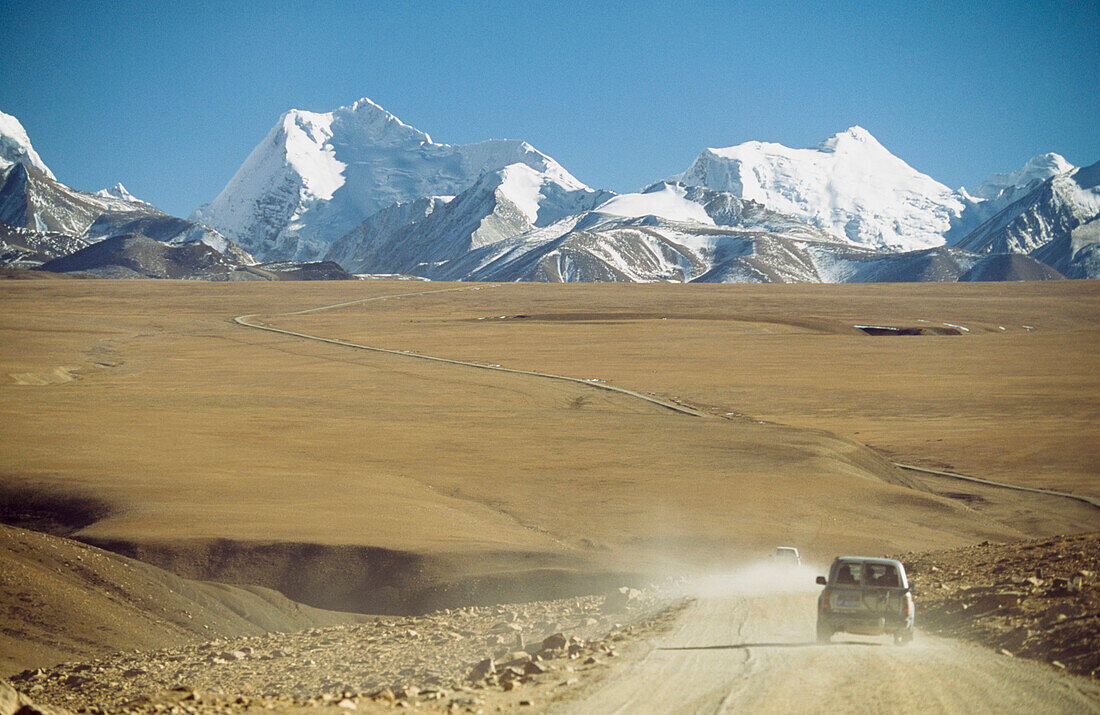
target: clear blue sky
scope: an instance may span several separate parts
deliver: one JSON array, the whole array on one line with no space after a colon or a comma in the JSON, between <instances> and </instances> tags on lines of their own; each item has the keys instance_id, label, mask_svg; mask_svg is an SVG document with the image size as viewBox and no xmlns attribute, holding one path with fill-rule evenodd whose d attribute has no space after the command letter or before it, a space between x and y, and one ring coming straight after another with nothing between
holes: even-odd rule
<instances>
[{"instance_id":1,"label":"clear blue sky","mask_svg":"<svg viewBox=\"0 0 1100 715\"><path fill-rule=\"evenodd\" d=\"M20 118L40 154L62 182L90 191L121 181L136 195L180 216L216 195L282 112L292 107L325 112L366 95L440 142L461 143L492 138L525 138L591 186L630 191L684 169L704 146L727 146L754 139L807 147L853 124L863 125L900 158L950 186L975 185L991 172L1015 170L1033 154L1054 150L1078 165L1100 161L1100 2L1082 2L673 2L369 2L215 2L0 0L0 109Z\"/></svg>"}]
</instances>

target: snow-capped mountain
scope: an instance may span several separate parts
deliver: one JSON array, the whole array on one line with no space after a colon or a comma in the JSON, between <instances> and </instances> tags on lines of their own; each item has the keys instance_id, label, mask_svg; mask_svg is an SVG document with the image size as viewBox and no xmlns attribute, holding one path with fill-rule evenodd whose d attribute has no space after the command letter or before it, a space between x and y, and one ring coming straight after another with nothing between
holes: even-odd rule
<instances>
[{"instance_id":1,"label":"snow-capped mountain","mask_svg":"<svg viewBox=\"0 0 1100 715\"><path fill-rule=\"evenodd\" d=\"M13 164L21 164L29 168L34 169L52 179L56 178L34 149L24 128L17 118L13 116L0 111L0 171L7 169Z\"/></svg>"},{"instance_id":2,"label":"snow-capped mountain","mask_svg":"<svg viewBox=\"0 0 1100 715\"><path fill-rule=\"evenodd\" d=\"M477 260L482 264L466 277L470 280L494 280L556 282L590 281L753 283L810 283L952 281L982 258L963 250L943 247L908 253L881 252L840 243L811 241L766 232L748 231L718 227L708 232L641 222L637 224L604 224L594 231L571 231L553 240L535 241L529 236L526 245L500 245L492 256L472 255L452 268Z\"/></svg>"},{"instance_id":3,"label":"snow-capped mountain","mask_svg":"<svg viewBox=\"0 0 1100 715\"><path fill-rule=\"evenodd\" d=\"M0 113L0 264L27 267L79 252L78 259L55 266L83 266L97 275L141 276L183 275L191 265L195 277L221 280L347 277L335 264L356 273L401 274L441 280L817 282L1005 280L1100 276L1100 164L1079 170L1058 154L1040 154L1016 172L994 174L972 191L950 189L897 159L861 127L852 127L807 150L760 142L703 151L684 173L639 192L619 195L586 187L556 162L524 142L496 140L457 146L441 144L365 99L327 114L290 110L253 151L220 195L186 220L168 216L130 194L121 183L93 194L72 189L53 178L16 118ZM233 235L270 262L259 266ZM301 264L324 256L331 264Z\"/></svg>"},{"instance_id":4,"label":"snow-capped mountain","mask_svg":"<svg viewBox=\"0 0 1100 715\"><path fill-rule=\"evenodd\" d=\"M1100 278L1100 193L1100 161L1093 165L1054 175L1039 183L1029 192L1010 204L957 243L957 247L983 254L1028 254L1071 278Z\"/></svg>"},{"instance_id":5,"label":"snow-capped mountain","mask_svg":"<svg viewBox=\"0 0 1100 715\"><path fill-rule=\"evenodd\" d=\"M396 204L369 218L335 243L326 257L357 273L402 273L425 275L436 272L433 268L463 257L468 253L588 210L613 195L609 192L597 192L559 181L554 175L517 163L483 174L474 185L455 197L431 197L407 204Z\"/></svg>"},{"instance_id":6,"label":"snow-capped mountain","mask_svg":"<svg viewBox=\"0 0 1100 715\"><path fill-rule=\"evenodd\" d=\"M754 141L730 147L705 149L685 172L671 178L686 184L704 186L758 202L775 211L797 216L856 245L886 250L905 251L943 245L944 236L965 206L954 190L917 171L885 149L867 130L855 125L808 149L792 149L780 144Z\"/></svg>"},{"instance_id":7,"label":"snow-capped mountain","mask_svg":"<svg viewBox=\"0 0 1100 715\"><path fill-rule=\"evenodd\" d=\"M729 148L704 150L684 173L673 178L687 184L706 186L755 200L773 210L801 218L856 245L897 252L949 245L981 253L999 252L1026 253L1046 261L1055 268L1077 276L1087 269L1070 269L1068 257L1053 258L1054 248L1042 254L1035 251L1053 240L1058 227L1085 223L1096 214L1089 200L1072 201L1082 195L1068 189L1056 191L1077 168L1054 152L1035 156L1016 172L992 175L970 193L965 189L954 190L917 171L888 151L866 130L857 126L833 136L811 149L792 149L775 143L749 142ZM1053 180L1055 191L1044 200L1033 193ZM1045 202L1044 209L1028 209L1037 202ZM1046 219L1037 218L1036 212L1048 214Z\"/></svg>"},{"instance_id":8,"label":"snow-capped mountain","mask_svg":"<svg viewBox=\"0 0 1100 715\"><path fill-rule=\"evenodd\" d=\"M13 164L0 175L0 222L24 230L22 239L46 259L61 257L92 243L127 234L142 235L172 245L201 242L243 264L255 263L253 258L241 248L212 229L194 222L170 216L145 203L74 190L23 164Z\"/></svg>"},{"instance_id":9,"label":"snow-capped mountain","mask_svg":"<svg viewBox=\"0 0 1100 715\"><path fill-rule=\"evenodd\" d=\"M521 163L541 176L539 183L552 184L564 192L592 192L552 159L523 141L497 140L455 146L433 142L430 136L404 123L368 99L323 114L292 109L283 115L213 202L197 209L191 217L224 233L262 259L288 258L311 259L324 255L336 241L378 211L397 202L412 202L428 196L456 195L471 187L483 174ZM558 209L539 200L522 206L526 213L533 212L540 222L549 221Z\"/></svg>"},{"instance_id":10,"label":"snow-capped mountain","mask_svg":"<svg viewBox=\"0 0 1100 715\"><path fill-rule=\"evenodd\" d=\"M1033 190L1045 180L1072 171L1077 168L1058 154L1048 153L1034 156L1019 170L1005 174L993 174L971 193L964 187L957 192L964 205L961 215L953 221L951 229L944 235L945 243L953 246L991 218Z\"/></svg>"},{"instance_id":11,"label":"snow-capped mountain","mask_svg":"<svg viewBox=\"0 0 1100 715\"><path fill-rule=\"evenodd\" d=\"M1033 157L1019 170L1006 174L995 173L991 175L971 193L973 197L988 201L1007 200L1003 205L1007 205L1049 178L1072 171L1077 168L1060 155L1055 153L1045 153Z\"/></svg>"},{"instance_id":12,"label":"snow-capped mountain","mask_svg":"<svg viewBox=\"0 0 1100 715\"><path fill-rule=\"evenodd\" d=\"M96 192L97 196L120 199L127 202L132 203L149 205L148 203L132 195L121 182L120 182L109 188L102 189Z\"/></svg>"},{"instance_id":13,"label":"snow-capped mountain","mask_svg":"<svg viewBox=\"0 0 1100 715\"><path fill-rule=\"evenodd\" d=\"M355 244L354 254L371 257L369 262L348 267L361 272L397 272L444 280L536 281L817 282L915 280L954 280L982 258L952 247L902 254L880 252L857 247L801 220L766 209L758 203L697 186L660 182L639 193L613 196L592 209L508 237L522 222L515 204L489 189L498 182L489 180L453 199L394 206L374 216L334 246L334 253ZM417 217L403 227L389 220L398 213ZM477 240L477 231L491 228L492 240Z\"/></svg>"}]
</instances>

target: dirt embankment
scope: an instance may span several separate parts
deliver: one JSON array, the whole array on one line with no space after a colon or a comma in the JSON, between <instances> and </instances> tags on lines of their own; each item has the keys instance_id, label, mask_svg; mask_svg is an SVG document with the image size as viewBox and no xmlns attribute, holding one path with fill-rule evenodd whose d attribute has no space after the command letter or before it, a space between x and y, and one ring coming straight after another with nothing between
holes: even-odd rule
<instances>
[{"instance_id":1,"label":"dirt embankment","mask_svg":"<svg viewBox=\"0 0 1100 715\"><path fill-rule=\"evenodd\" d=\"M929 632L980 643L1009 655L1044 661L1076 674L1100 678L1100 551L1100 532L1002 544L984 543L978 546L902 557L916 589L918 628Z\"/></svg>"},{"instance_id":2,"label":"dirt embankment","mask_svg":"<svg viewBox=\"0 0 1100 715\"><path fill-rule=\"evenodd\" d=\"M316 609L294 602L273 590L252 586L234 586L185 579L152 566L67 539L0 524L0 674L75 659L93 657L131 648L154 648L221 637L263 633L274 630L292 630L359 620L359 616Z\"/></svg>"},{"instance_id":3,"label":"dirt embankment","mask_svg":"<svg viewBox=\"0 0 1100 715\"><path fill-rule=\"evenodd\" d=\"M513 551L472 557L463 555L429 555L364 546L284 542L240 542L226 539L194 540L167 543L136 543L125 541L93 540L97 546L193 579L271 588L298 602L327 610L390 615L418 615L443 608L563 598L585 593L597 593L624 584L636 585L646 579L640 574L576 568L585 565L579 561L531 553L528 568L514 569L525 555Z\"/></svg>"}]
</instances>

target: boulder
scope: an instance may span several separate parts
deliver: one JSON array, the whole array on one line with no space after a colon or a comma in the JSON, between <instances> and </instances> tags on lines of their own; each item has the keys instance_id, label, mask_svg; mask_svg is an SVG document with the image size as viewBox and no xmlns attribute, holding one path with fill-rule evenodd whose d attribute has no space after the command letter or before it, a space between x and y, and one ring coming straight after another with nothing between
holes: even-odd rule
<instances>
[{"instance_id":1,"label":"boulder","mask_svg":"<svg viewBox=\"0 0 1100 715\"><path fill-rule=\"evenodd\" d=\"M540 675L546 673L548 669L539 663L532 661L530 661L523 665L523 671L525 675Z\"/></svg>"},{"instance_id":2,"label":"boulder","mask_svg":"<svg viewBox=\"0 0 1100 715\"><path fill-rule=\"evenodd\" d=\"M563 633L556 633L547 637L542 641L541 648L542 651L548 651L561 650L566 648L569 642Z\"/></svg>"},{"instance_id":3,"label":"boulder","mask_svg":"<svg viewBox=\"0 0 1100 715\"><path fill-rule=\"evenodd\" d=\"M637 603L642 594L639 590L624 586L608 594L604 603L605 610L619 611Z\"/></svg>"},{"instance_id":4,"label":"boulder","mask_svg":"<svg viewBox=\"0 0 1100 715\"><path fill-rule=\"evenodd\" d=\"M486 658L473 666L467 676L470 681L478 681L483 679L489 675L495 674L497 671L495 662L493 658Z\"/></svg>"}]
</instances>

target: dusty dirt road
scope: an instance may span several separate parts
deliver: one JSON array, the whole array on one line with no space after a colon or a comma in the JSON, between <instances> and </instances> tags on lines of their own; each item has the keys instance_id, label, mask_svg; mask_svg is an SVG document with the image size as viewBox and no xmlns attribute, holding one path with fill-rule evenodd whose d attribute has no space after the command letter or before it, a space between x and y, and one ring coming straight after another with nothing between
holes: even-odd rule
<instances>
[{"instance_id":1,"label":"dusty dirt road","mask_svg":"<svg viewBox=\"0 0 1100 715\"><path fill-rule=\"evenodd\" d=\"M691 603L671 629L634 652L580 699L555 711L573 713L632 713L949 712L1100 712L1100 683L1058 672L1051 667L1008 657L988 649L918 633L914 643L906 647L894 647L888 637L875 638L837 634L830 645L814 644L815 592L754 594L713 592Z\"/></svg>"}]
</instances>

